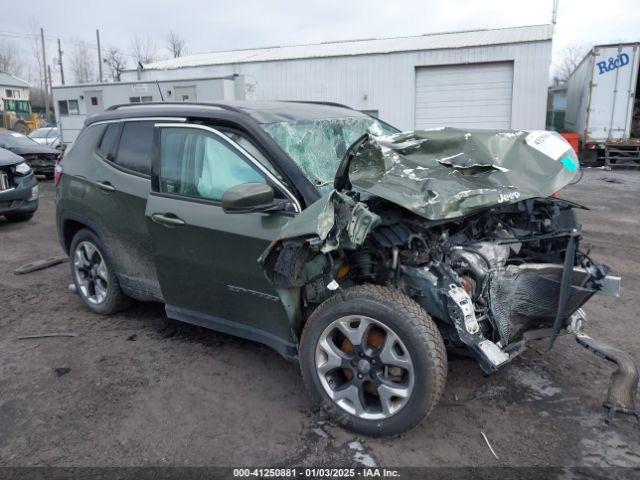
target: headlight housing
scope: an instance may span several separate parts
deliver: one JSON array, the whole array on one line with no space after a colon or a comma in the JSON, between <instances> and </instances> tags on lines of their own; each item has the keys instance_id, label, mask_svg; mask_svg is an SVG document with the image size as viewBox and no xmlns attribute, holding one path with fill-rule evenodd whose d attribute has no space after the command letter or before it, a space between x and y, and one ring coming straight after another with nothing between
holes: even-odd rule
<instances>
[{"instance_id":1,"label":"headlight housing","mask_svg":"<svg viewBox=\"0 0 640 480\"><path fill-rule=\"evenodd\" d=\"M15 170L18 173L22 175L26 175L30 173L31 171L31 167L25 162L23 162L16 165Z\"/></svg>"}]
</instances>

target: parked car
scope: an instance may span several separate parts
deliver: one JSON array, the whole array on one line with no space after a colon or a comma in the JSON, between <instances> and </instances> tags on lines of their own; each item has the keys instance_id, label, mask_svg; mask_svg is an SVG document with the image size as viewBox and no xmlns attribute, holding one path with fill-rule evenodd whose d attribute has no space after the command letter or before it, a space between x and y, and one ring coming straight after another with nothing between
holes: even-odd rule
<instances>
[{"instance_id":1,"label":"parked car","mask_svg":"<svg viewBox=\"0 0 640 480\"><path fill-rule=\"evenodd\" d=\"M0 131L0 147L8 150L24 158L36 175L43 175L48 178L53 178L56 161L60 155L59 151L50 147L41 145L30 138L17 132Z\"/></svg>"},{"instance_id":2,"label":"parked car","mask_svg":"<svg viewBox=\"0 0 640 480\"><path fill-rule=\"evenodd\" d=\"M34 130L27 136L40 145L47 146L58 150L62 149L62 143L61 136L57 127L45 127Z\"/></svg>"},{"instance_id":3,"label":"parked car","mask_svg":"<svg viewBox=\"0 0 640 480\"><path fill-rule=\"evenodd\" d=\"M554 195L577 176L578 162L569 144L552 132L463 131L449 128L404 133L356 110L333 104L289 102L233 102L213 105L169 104L117 106L87 119L82 132L57 167L57 223L61 245L71 258L71 272L78 294L91 311L108 315L127 307L132 299L164 302L168 317L265 343L288 359L298 361L311 398L347 428L370 435L400 434L418 423L433 409L442 394L447 373L447 348L467 352L488 375L520 354L531 339L546 338L551 345L558 334L568 331L579 333L584 316L580 307L596 292L616 293L619 281L580 248L580 228L574 214L575 204Z\"/></svg>"},{"instance_id":4,"label":"parked car","mask_svg":"<svg viewBox=\"0 0 640 480\"><path fill-rule=\"evenodd\" d=\"M0 148L0 215L4 216L8 221L25 221L31 219L38 207L38 200L39 190L37 182L32 170L23 158L5 149Z\"/></svg>"}]
</instances>

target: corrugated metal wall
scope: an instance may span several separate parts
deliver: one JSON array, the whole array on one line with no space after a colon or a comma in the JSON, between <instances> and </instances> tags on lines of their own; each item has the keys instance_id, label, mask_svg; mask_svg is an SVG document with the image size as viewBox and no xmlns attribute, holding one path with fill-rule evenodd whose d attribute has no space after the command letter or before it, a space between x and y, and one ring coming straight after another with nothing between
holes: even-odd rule
<instances>
[{"instance_id":1,"label":"corrugated metal wall","mask_svg":"<svg viewBox=\"0 0 640 480\"><path fill-rule=\"evenodd\" d=\"M518 43L464 48L324 58L247 63L214 66L192 67L168 70L150 70L142 72L142 79L169 79L227 75L235 73L253 76L257 80L256 93L258 99L318 100L339 102L358 109L379 111L380 118L402 129L413 129L415 120L415 94L416 68L422 66L447 65L471 63L514 61L514 71L511 122L511 129L544 129L545 123L548 75L551 58L551 41Z\"/></svg>"}]
</instances>

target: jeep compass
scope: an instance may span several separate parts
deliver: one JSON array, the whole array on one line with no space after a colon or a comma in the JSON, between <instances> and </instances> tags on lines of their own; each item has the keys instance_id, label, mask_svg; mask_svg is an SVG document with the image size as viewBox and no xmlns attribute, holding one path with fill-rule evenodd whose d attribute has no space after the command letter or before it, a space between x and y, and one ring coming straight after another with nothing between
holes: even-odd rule
<instances>
[{"instance_id":1,"label":"jeep compass","mask_svg":"<svg viewBox=\"0 0 640 480\"><path fill-rule=\"evenodd\" d=\"M573 211L584 207L558 197L558 191L578 177L579 163L570 145L554 132L436 129L402 133L377 119L339 104L273 101L206 104L117 105L86 120L84 128L56 168L57 223L61 244L70 257L73 282L82 300L94 313L113 314L136 300L164 302L167 317L267 344L289 360L298 361L311 399L344 427L369 435L396 435L418 424L437 404L445 385L448 349L473 356L486 375L506 365L536 339L551 347L559 335L571 333L584 345L619 363L629 362L583 333L584 305L594 293L618 295L619 281L581 247L580 228ZM622 398L610 393L610 411L634 412L633 396Z\"/></svg>"}]
</instances>

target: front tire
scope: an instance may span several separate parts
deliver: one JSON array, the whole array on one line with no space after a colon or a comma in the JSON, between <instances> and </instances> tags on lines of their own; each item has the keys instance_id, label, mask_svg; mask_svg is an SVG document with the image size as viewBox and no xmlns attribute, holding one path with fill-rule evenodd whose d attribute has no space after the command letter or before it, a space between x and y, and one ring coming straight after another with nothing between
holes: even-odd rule
<instances>
[{"instance_id":1,"label":"front tire","mask_svg":"<svg viewBox=\"0 0 640 480\"><path fill-rule=\"evenodd\" d=\"M100 239L90 229L81 229L73 238L70 249L70 263L72 276L77 292L89 309L96 313L107 315L123 310L131 304L131 299L125 295L121 289L111 261Z\"/></svg>"},{"instance_id":2,"label":"front tire","mask_svg":"<svg viewBox=\"0 0 640 480\"><path fill-rule=\"evenodd\" d=\"M447 361L443 340L434 322L416 302L395 289L372 285L361 285L339 292L323 303L311 314L302 332L299 355L303 379L314 403L328 413L337 423L350 430L370 436L396 435L411 429L428 415L440 399L446 381Z\"/></svg>"}]
</instances>

